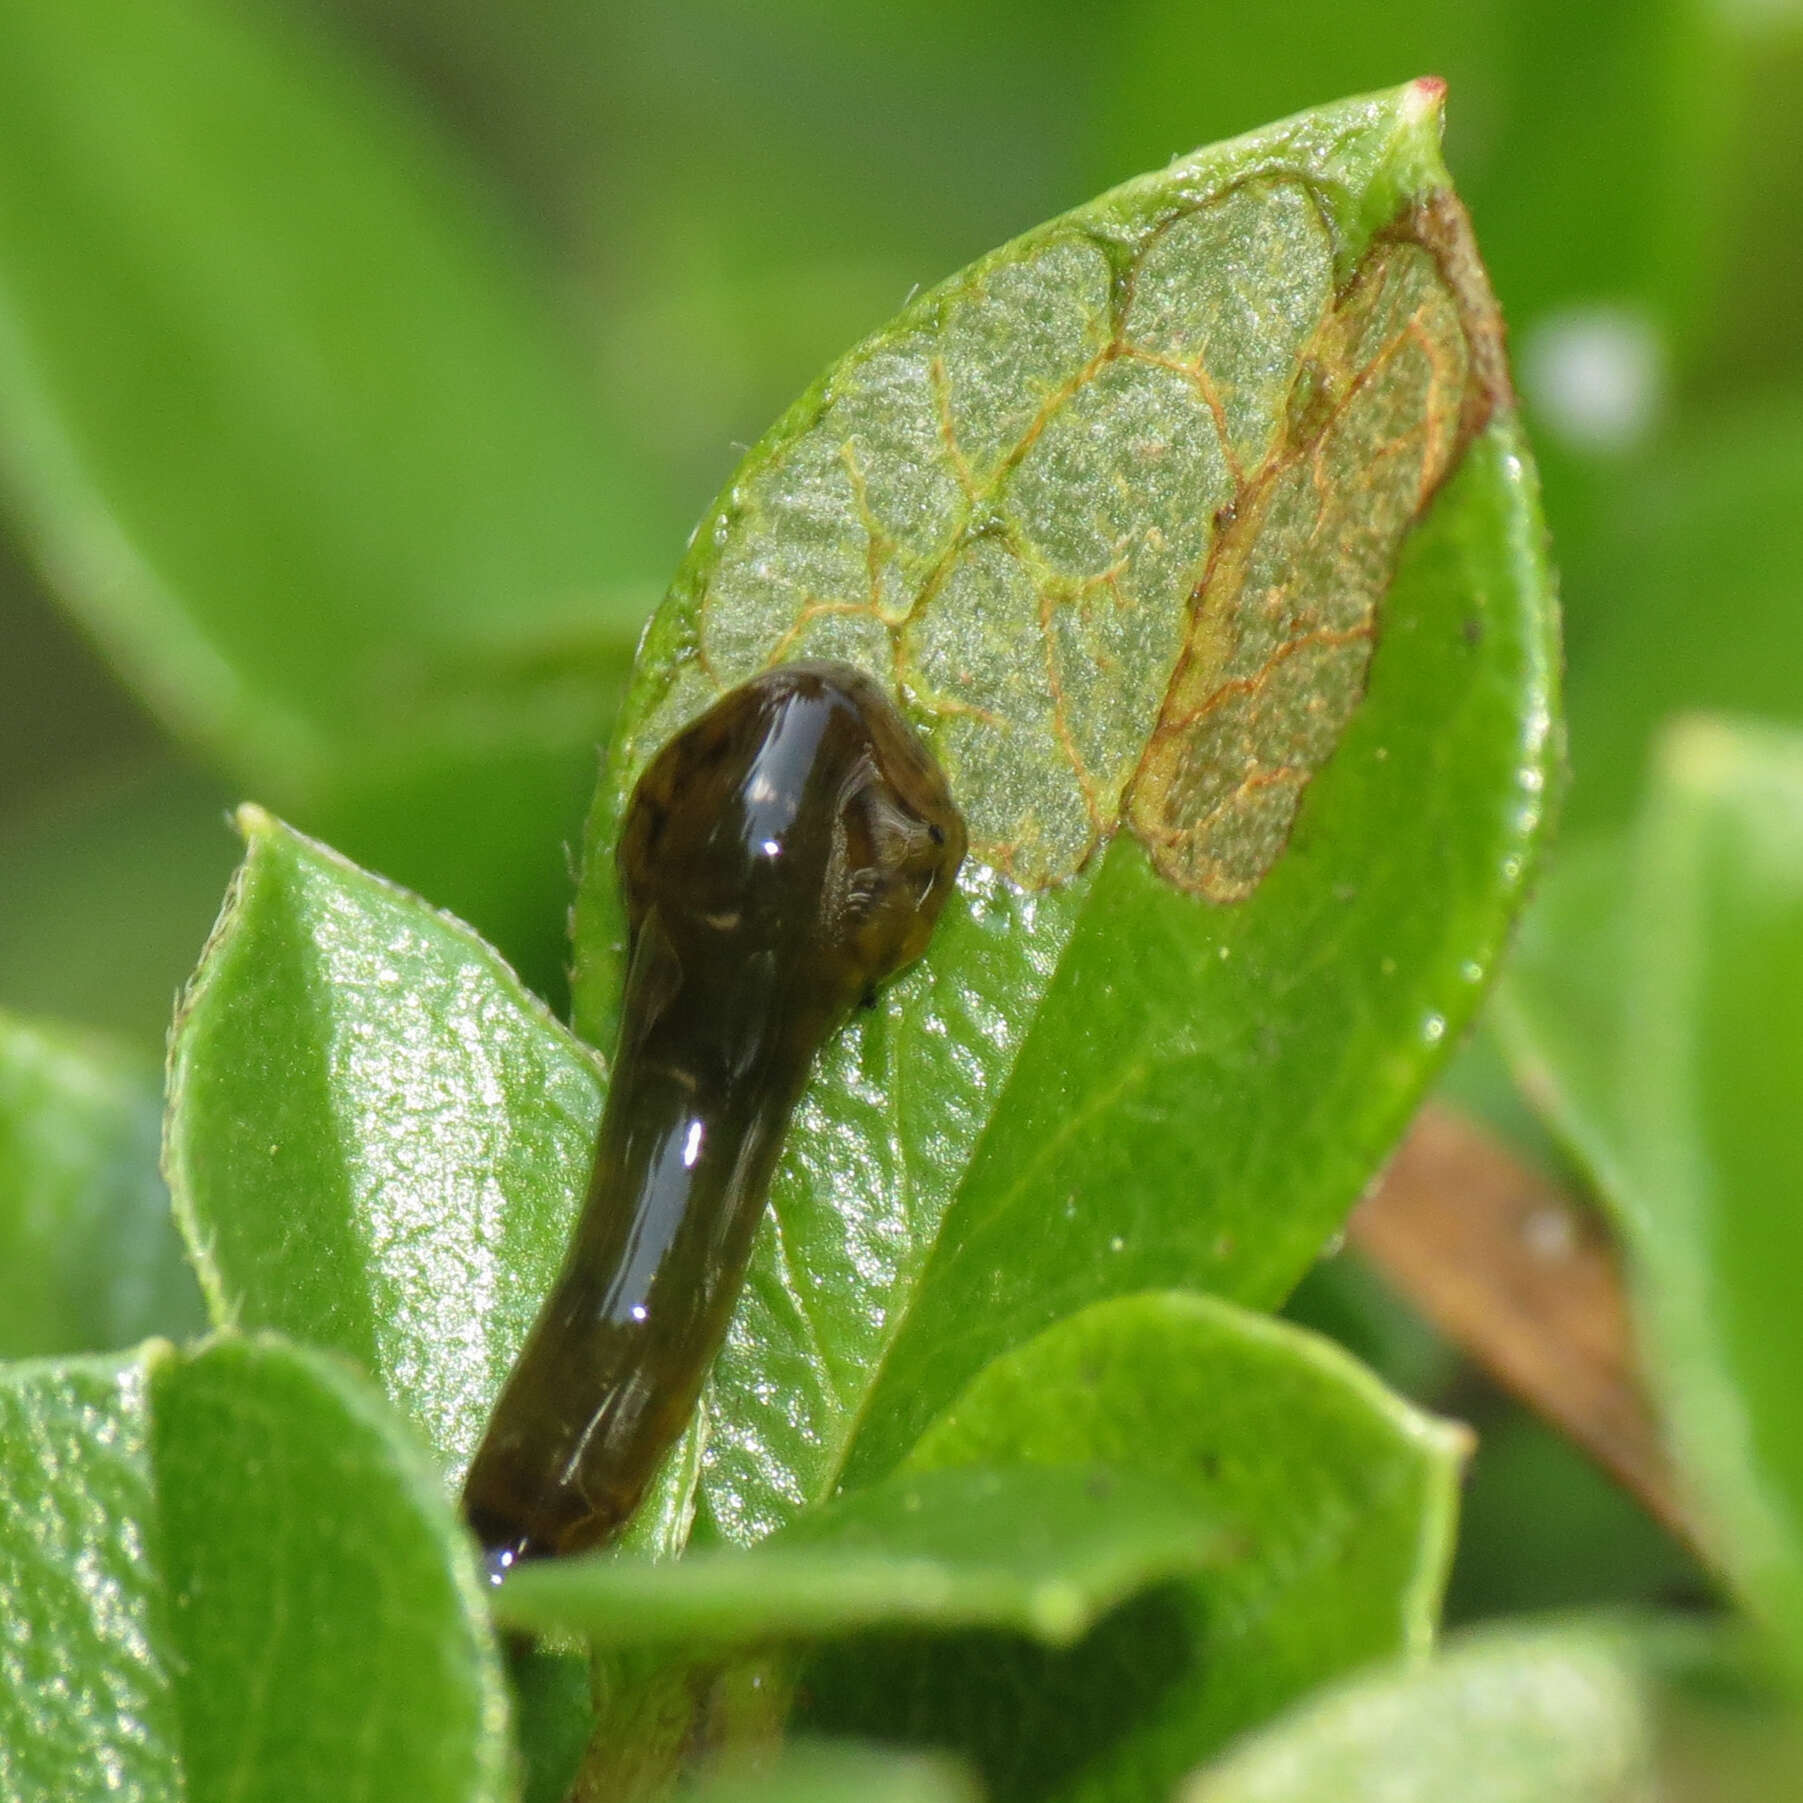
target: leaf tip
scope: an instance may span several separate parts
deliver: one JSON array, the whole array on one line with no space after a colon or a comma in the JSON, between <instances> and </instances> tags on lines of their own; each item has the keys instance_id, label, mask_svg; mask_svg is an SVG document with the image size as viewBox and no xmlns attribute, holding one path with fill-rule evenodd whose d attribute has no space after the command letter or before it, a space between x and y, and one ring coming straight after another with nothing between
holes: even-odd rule
<instances>
[{"instance_id":1,"label":"leaf tip","mask_svg":"<svg viewBox=\"0 0 1803 1803\"><path fill-rule=\"evenodd\" d=\"M239 805L233 812L232 819L236 829L247 844L274 832L279 824L275 817L257 803L247 801Z\"/></svg>"},{"instance_id":2,"label":"leaf tip","mask_svg":"<svg viewBox=\"0 0 1803 1803\"><path fill-rule=\"evenodd\" d=\"M1431 121L1438 130L1443 124L1444 107L1448 84L1444 78L1436 75L1426 75L1417 78L1406 85L1403 91L1401 110L1404 121L1411 124Z\"/></svg>"},{"instance_id":3,"label":"leaf tip","mask_svg":"<svg viewBox=\"0 0 1803 1803\"><path fill-rule=\"evenodd\" d=\"M1433 1442L1436 1452L1462 1473L1477 1451L1479 1438L1475 1430L1462 1421L1440 1416L1423 1416L1428 1436Z\"/></svg>"}]
</instances>

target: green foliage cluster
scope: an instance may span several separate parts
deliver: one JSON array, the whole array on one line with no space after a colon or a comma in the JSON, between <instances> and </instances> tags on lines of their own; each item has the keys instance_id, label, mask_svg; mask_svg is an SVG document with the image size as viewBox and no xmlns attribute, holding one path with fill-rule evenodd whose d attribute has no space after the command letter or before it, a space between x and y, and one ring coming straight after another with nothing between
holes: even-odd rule
<instances>
[{"instance_id":1,"label":"green foliage cluster","mask_svg":"<svg viewBox=\"0 0 1803 1803\"><path fill-rule=\"evenodd\" d=\"M1799 1763L1789 1704L1803 1682L1803 1434L1792 1287L1803 1176L1803 717L1793 655L1803 370L1759 298L1785 292L1803 199L1780 94L1803 44L1783 11L1703 3L1346 8L1299 0L1254 25L1178 0L915 2L884 23L692 1L605 24L572 0L501 11L339 0L334 20L217 0L0 0L0 492L23 558L172 738L125 788L81 782L0 814L0 1357L0 1796L10 1799L602 1798L1250 1801L1780 1796ZM927 957L831 1046L796 1117L740 1311L695 1420L620 1550L479 1587L454 1488L569 1233L607 1074L622 944L608 855L621 797L662 735L737 671L788 651L892 664L978 821L978 851ZM1468 1430L1441 1417L1448 1356L1345 1259L1316 1263L1433 1083L1514 1133L1530 1118L1620 1230L1708 1578L1515 1417L1484 1441L1455 1569ZM1276 840L1227 840L1243 895L1175 885L1135 792L1198 559L1244 556L1305 439L1318 512L1286 558L1336 595L1372 583L1375 651L1270 705L1288 733L1334 682L1349 696ZM1514 334L1522 407L1483 374L1481 276L1443 283L1451 189L1431 83L1324 106L1194 154L1017 238L1019 228L1194 142L1431 66L1452 78L1450 158ZM67 729L34 690L33 658L68 658L24 610L0 751ZM1530 426L1566 577L1572 779L1564 845L1537 880L1565 769L1557 615ZM1437 1646L1449 1572L1455 1605L1612 1600L1633 1613L1489 1625ZM1381 469L1417 439L1445 466L1387 526ZM720 452L857 341L733 468ZM1624 1551L1606 1580L1573 1567L1577 1520ZM1650 1610L1674 1575L1715 1607L1691 1622ZM956 698L982 689L999 724L973 738ZM776 80L797 97L781 130L752 97ZM979 257L964 274L893 311L915 279ZM195 958L162 1083L153 1050ZM1093 853L1048 853L1087 807Z\"/></svg>"}]
</instances>

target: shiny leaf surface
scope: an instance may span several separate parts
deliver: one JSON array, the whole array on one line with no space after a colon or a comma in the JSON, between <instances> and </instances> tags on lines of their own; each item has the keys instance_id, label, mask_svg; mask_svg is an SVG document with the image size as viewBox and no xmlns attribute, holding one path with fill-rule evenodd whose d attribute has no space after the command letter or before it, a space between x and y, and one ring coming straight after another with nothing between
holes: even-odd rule
<instances>
[{"instance_id":1,"label":"shiny leaf surface","mask_svg":"<svg viewBox=\"0 0 1803 1803\"><path fill-rule=\"evenodd\" d=\"M530 1564L511 1576L495 1598L496 1618L512 1628L579 1631L593 1646L675 1645L713 1647L905 1627L1007 1629L1055 1646L1075 1641L1106 1610L1148 1584L1193 1571L1224 1550L1187 1498L1123 1472L1038 1467L998 1469L963 1467L897 1477L814 1510L750 1549L702 1549L675 1563L652 1565L598 1557Z\"/></svg>"},{"instance_id":2,"label":"shiny leaf surface","mask_svg":"<svg viewBox=\"0 0 1803 1803\"><path fill-rule=\"evenodd\" d=\"M561 1257L586 1176L600 1093L597 1063L526 994L504 963L466 928L251 808L239 815L248 850L219 926L182 1007L171 1051L167 1169L180 1221L218 1321L279 1330L355 1357L415 1423L454 1479L470 1456L487 1411Z\"/></svg>"},{"instance_id":3,"label":"shiny leaf surface","mask_svg":"<svg viewBox=\"0 0 1803 1803\"><path fill-rule=\"evenodd\" d=\"M708 1404L641 1529L664 1549L685 1539L706 1440L708 1529L752 1539L831 1490L841 1472L877 1476L988 1357L1099 1294L1183 1279L1266 1303L1281 1294L1370 1171L1475 995L1532 853L1551 756L1549 628L1530 479L1500 419L1477 441L1404 551L1384 601L1384 650L1338 751L1309 783L1293 841L1248 901L1212 904L1170 885L1126 832L1068 882L1039 894L977 869L926 962L830 1048L794 1128L768 1231ZM369 1365L457 1473L556 1258L585 1167L595 1098L593 1069L466 933L252 813L247 870L187 1005L175 1049L169 1170L219 1312L337 1346ZM1303 120L1186 165L1185 190L1305 149L1338 174L1337 221L1394 213L1396 183L1432 168L1432 115L1415 89ZM1092 222L1132 222L1165 193L1156 180L1102 203ZM641 689L662 694L669 624L654 629ZM609 943L586 934L591 998ZM591 885L585 900L591 929L609 898Z\"/></svg>"},{"instance_id":4,"label":"shiny leaf surface","mask_svg":"<svg viewBox=\"0 0 1803 1803\"><path fill-rule=\"evenodd\" d=\"M406 1796L418 1803L496 1803L507 1794L503 1694L466 1541L441 1497L437 1480L378 1397L337 1362L270 1340L223 1340L184 1355L154 1341L133 1356L11 1365L0 1383L0 1791L12 1798L78 1803L127 1795L147 1803L335 1803L348 1796Z\"/></svg>"},{"instance_id":5,"label":"shiny leaf surface","mask_svg":"<svg viewBox=\"0 0 1803 1803\"><path fill-rule=\"evenodd\" d=\"M1114 1299L1078 1314L990 1366L928 1431L908 1461L912 1473L1022 1459L1050 1463L1096 1460L1171 1486L1226 1538L1226 1556L1197 1575L1140 1596L1067 1652L1049 1653L995 1636L885 1639L830 1647L804 1672L805 1720L830 1730L952 1743L973 1757L993 1798L1139 1799L1163 1794L1187 1768L1235 1733L1264 1720L1315 1684L1373 1658L1427 1649L1450 1551L1463 1432L1413 1410L1326 1340L1208 1298L1174 1294Z\"/></svg>"}]
</instances>

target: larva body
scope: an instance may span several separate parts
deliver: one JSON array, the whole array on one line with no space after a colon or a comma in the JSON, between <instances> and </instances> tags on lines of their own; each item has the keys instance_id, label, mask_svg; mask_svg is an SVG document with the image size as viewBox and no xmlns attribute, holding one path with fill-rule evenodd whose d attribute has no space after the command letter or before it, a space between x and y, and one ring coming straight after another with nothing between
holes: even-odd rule
<instances>
[{"instance_id":1,"label":"larva body","mask_svg":"<svg viewBox=\"0 0 1803 1803\"><path fill-rule=\"evenodd\" d=\"M631 939L622 1025L587 1198L566 1263L509 1378L465 1482L464 1508L497 1580L515 1560L590 1549L618 1532L691 1412L736 1300L787 1122L819 1048L862 998L922 953L963 858L966 832L935 761L878 685L848 665L800 664L775 668L728 694L667 744L645 771L629 802L617 853Z\"/></svg>"}]
</instances>

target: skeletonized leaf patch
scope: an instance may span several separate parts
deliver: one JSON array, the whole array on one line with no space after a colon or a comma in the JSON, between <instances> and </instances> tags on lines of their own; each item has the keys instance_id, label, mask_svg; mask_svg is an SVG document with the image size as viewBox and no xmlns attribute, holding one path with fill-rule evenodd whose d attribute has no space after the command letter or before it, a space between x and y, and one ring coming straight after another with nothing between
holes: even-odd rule
<instances>
[{"instance_id":1,"label":"skeletonized leaf patch","mask_svg":"<svg viewBox=\"0 0 1803 1803\"><path fill-rule=\"evenodd\" d=\"M806 395L751 458L701 534L663 619L670 683L640 715L626 763L633 768L686 717L763 666L798 657L841 657L873 670L907 701L952 777L980 861L1033 888L1069 878L1123 822L1141 837L1167 880L1220 902L1247 896L1281 853L1308 781L1330 755L1364 691L1381 605L1403 539L1508 391L1500 321L1458 200L1430 177L1394 183L1392 213L1374 222L1322 173L1319 147L1276 132L1250 160L1227 146L1141 180L1002 249L919 301ZM1437 95L1417 83L1422 115L1400 125L1431 132Z\"/></svg>"}]
</instances>

